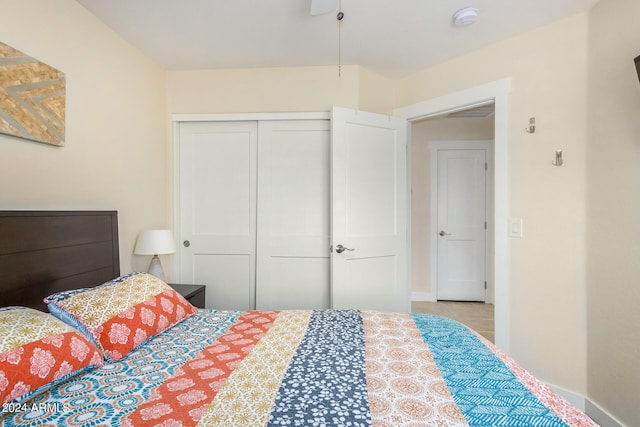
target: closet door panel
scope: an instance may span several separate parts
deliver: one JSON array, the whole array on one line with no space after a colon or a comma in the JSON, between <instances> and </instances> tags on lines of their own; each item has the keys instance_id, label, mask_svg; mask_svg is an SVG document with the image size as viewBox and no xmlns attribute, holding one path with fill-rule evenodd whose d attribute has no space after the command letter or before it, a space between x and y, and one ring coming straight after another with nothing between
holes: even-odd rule
<instances>
[{"instance_id":1,"label":"closet door panel","mask_svg":"<svg viewBox=\"0 0 640 427\"><path fill-rule=\"evenodd\" d=\"M329 220L330 216L329 181L329 139L330 125L328 120L280 120L259 122L258 171L257 284L256 307L260 309L313 309L328 308L330 303L329 250Z\"/></svg>"},{"instance_id":2,"label":"closet door panel","mask_svg":"<svg viewBox=\"0 0 640 427\"><path fill-rule=\"evenodd\" d=\"M193 180L193 232L204 235L229 236L251 236L251 196L253 190L251 164L251 136L247 133L224 133L202 133L192 135L192 155L188 160Z\"/></svg>"},{"instance_id":3,"label":"closet door panel","mask_svg":"<svg viewBox=\"0 0 640 427\"><path fill-rule=\"evenodd\" d=\"M255 303L256 175L257 161L257 122L190 122L180 124L179 133L180 178L179 189L180 219L180 265L180 282L203 284L207 286L206 307L221 309L252 309Z\"/></svg>"},{"instance_id":4,"label":"closet door panel","mask_svg":"<svg viewBox=\"0 0 640 427\"><path fill-rule=\"evenodd\" d=\"M251 257L247 255L219 254L196 254L193 258L193 271L203 280L197 280L193 283L206 284L206 306L218 309L238 309L238 307L249 308L248 304L251 299L251 290L253 286L251 279Z\"/></svg>"},{"instance_id":5,"label":"closet door panel","mask_svg":"<svg viewBox=\"0 0 640 427\"><path fill-rule=\"evenodd\" d=\"M329 286L329 259L320 257L290 256L275 256L271 258L268 272L269 276L266 283L271 287L270 293L263 298L258 300L259 304L269 305L273 309L317 309L328 308L329 302L328 290ZM259 297L264 287L259 285L258 290ZM262 285L260 277L258 282Z\"/></svg>"}]
</instances>

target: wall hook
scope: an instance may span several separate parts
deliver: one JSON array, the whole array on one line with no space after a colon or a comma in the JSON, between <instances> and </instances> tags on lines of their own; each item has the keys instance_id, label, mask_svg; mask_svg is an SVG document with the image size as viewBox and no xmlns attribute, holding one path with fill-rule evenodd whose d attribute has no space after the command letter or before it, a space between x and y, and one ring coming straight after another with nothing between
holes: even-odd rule
<instances>
[{"instance_id":1,"label":"wall hook","mask_svg":"<svg viewBox=\"0 0 640 427\"><path fill-rule=\"evenodd\" d=\"M531 117L529 120L529 127L524 129L526 132L531 134L535 133L536 129L535 121L535 117Z\"/></svg>"},{"instance_id":2,"label":"wall hook","mask_svg":"<svg viewBox=\"0 0 640 427\"><path fill-rule=\"evenodd\" d=\"M562 150L557 150L555 153L555 161L551 161L554 166L558 166L558 167L563 165L563 163Z\"/></svg>"}]
</instances>

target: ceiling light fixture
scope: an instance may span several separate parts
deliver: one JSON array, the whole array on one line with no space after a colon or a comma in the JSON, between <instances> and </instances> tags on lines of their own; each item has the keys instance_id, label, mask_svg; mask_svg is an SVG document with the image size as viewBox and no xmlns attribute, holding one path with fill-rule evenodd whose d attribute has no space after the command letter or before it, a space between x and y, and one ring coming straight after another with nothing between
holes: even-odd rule
<instances>
[{"instance_id":1,"label":"ceiling light fixture","mask_svg":"<svg viewBox=\"0 0 640 427\"><path fill-rule=\"evenodd\" d=\"M471 25L477 21L478 17L479 9L471 7L467 7L457 11L453 16L453 23L457 26L461 27Z\"/></svg>"}]
</instances>

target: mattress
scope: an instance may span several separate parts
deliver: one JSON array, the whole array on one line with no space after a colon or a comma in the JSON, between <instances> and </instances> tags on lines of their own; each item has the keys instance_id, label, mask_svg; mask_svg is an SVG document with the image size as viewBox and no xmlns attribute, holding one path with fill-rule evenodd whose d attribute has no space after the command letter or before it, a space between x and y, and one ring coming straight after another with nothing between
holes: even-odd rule
<instances>
[{"instance_id":1,"label":"mattress","mask_svg":"<svg viewBox=\"0 0 640 427\"><path fill-rule=\"evenodd\" d=\"M347 310L232 311L201 310L142 345L122 359L69 378L27 402L3 405L2 425L121 426L398 426L592 426L596 424L483 338L460 323L440 316Z\"/></svg>"}]
</instances>

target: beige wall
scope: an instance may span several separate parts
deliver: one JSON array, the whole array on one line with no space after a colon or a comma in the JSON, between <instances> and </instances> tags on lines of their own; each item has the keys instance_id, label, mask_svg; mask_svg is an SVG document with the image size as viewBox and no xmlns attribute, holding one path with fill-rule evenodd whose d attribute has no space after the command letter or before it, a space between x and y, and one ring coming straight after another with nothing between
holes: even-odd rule
<instances>
[{"instance_id":1,"label":"beige wall","mask_svg":"<svg viewBox=\"0 0 640 427\"><path fill-rule=\"evenodd\" d=\"M121 267L122 273L134 270L146 270L149 258L131 255L138 231L142 228L167 225L167 201L164 72L125 42L73 0L42 1L32 0L0 0L0 40L66 73L66 146L61 148L0 135L0 209L67 210L117 210L119 214L119 228Z\"/></svg>"},{"instance_id":2,"label":"beige wall","mask_svg":"<svg viewBox=\"0 0 640 427\"><path fill-rule=\"evenodd\" d=\"M416 295L430 294L434 297L435 290L431 283L431 267L430 263L431 251L430 245L432 232L430 223L431 219L431 175L431 166L430 143L434 141L492 140L494 136L494 119L490 118L440 118L425 120L412 124L411 135L411 226L412 292Z\"/></svg>"},{"instance_id":3,"label":"beige wall","mask_svg":"<svg viewBox=\"0 0 640 427\"><path fill-rule=\"evenodd\" d=\"M359 101L358 108L362 110L367 111L384 114L390 114L393 108L393 81L359 66Z\"/></svg>"},{"instance_id":4,"label":"beige wall","mask_svg":"<svg viewBox=\"0 0 640 427\"><path fill-rule=\"evenodd\" d=\"M392 81L358 66L342 66L340 74L337 66L305 67L172 71L167 72L167 110L170 114L223 113L286 112L321 112L328 111L334 106L359 109L386 114L392 110L393 103Z\"/></svg>"},{"instance_id":5,"label":"beige wall","mask_svg":"<svg viewBox=\"0 0 640 427\"><path fill-rule=\"evenodd\" d=\"M509 163L510 215L523 219L524 238L510 240L510 330L511 352L520 363L544 380L582 394L586 394L586 249L585 236L586 100L588 13L582 13L460 57L396 82L395 106L404 106L508 77L512 78L510 122ZM553 167L551 163L556 149L564 149L566 162L564 167ZM537 118L538 130L534 135L523 132L531 115Z\"/></svg>"},{"instance_id":6,"label":"beige wall","mask_svg":"<svg viewBox=\"0 0 640 427\"><path fill-rule=\"evenodd\" d=\"M633 65L633 58L640 55L640 3L636 0L602 0L590 12L589 60L588 159L587 163L588 213L587 235L588 239L588 394L591 399L628 426L637 425L640 421L640 122L640 84Z\"/></svg>"},{"instance_id":7,"label":"beige wall","mask_svg":"<svg viewBox=\"0 0 640 427\"><path fill-rule=\"evenodd\" d=\"M170 114L193 113L231 113L329 111L332 105L338 105L350 108L359 108L359 66L343 66L339 77L337 67L319 67L236 69L189 71L168 71L167 76L167 110Z\"/></svg>"}]
</instances>

